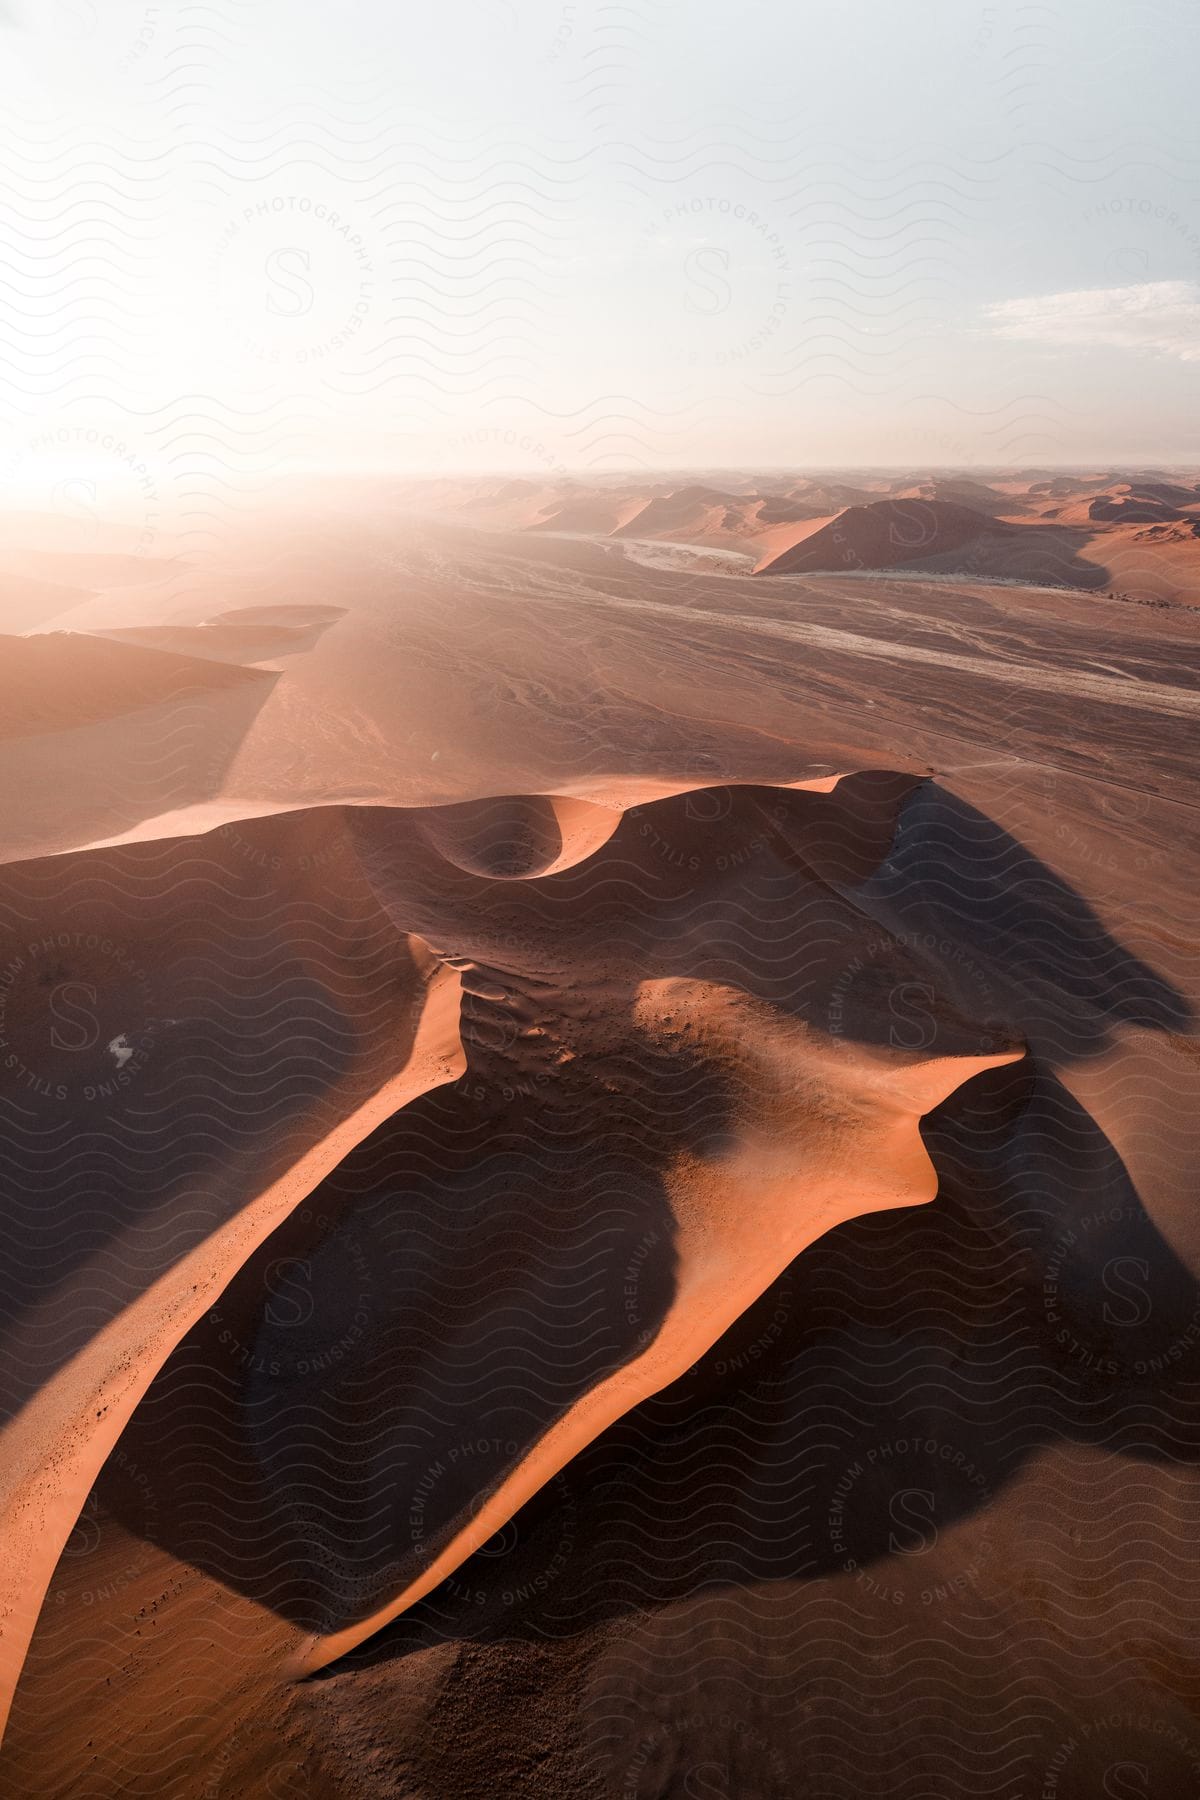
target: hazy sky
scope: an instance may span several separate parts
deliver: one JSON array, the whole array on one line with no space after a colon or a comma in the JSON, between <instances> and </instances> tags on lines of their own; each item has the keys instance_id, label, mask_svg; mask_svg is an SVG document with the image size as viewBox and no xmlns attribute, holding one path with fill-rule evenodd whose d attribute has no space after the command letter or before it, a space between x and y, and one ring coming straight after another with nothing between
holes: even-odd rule
<instances>
[{"instance_id":1,"label":"hazy sky","mask_svg":"<svg viewBox=\"0 0 1200 1800\"><path fill-rule=\"evenodd\" d=\"M1200 12L1190 0L976 6L972 0L881 0L572 4L559 0L462 0L456 5L304 0L5 0L0 10L0 116L8 178L0 205L0 468L18 489L100 468L113 489L218 487L269 468L322 465L418 469L1162 462L1200 459L1200 151L1193 122L1200 65Z\"/></svg>"}]
</instances>

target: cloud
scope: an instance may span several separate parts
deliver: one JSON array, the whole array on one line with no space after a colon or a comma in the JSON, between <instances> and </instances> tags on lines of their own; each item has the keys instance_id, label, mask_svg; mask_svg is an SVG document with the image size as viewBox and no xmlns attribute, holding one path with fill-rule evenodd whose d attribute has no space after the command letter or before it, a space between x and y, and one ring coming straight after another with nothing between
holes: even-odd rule
<instances>
[{"instance_id":1,"label":"cloud","mask_svg":"<svg viewBox=\"0 0 1200 1800\"><path fill-rule=\"evenodd\" d=\"M995 335L1010 340L1037 342L1060 348L1113 348L1149 352L1189 362L1200 361L1200 284L1186 281L1161 281L1104 289L1072 291L995 303L983 309Z\"/></svg>"}]
</instances>

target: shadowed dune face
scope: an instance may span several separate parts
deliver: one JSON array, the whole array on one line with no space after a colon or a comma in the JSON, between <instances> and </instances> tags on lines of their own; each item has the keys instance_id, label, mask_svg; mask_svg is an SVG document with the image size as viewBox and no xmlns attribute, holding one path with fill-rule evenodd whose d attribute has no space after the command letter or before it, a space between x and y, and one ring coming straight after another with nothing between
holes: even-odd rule
<instances>
[{"instance_id":1,"label":"shadowed dune face","mask_svg":"<svg viewBox=\"0 0 1200 1800\"><path fill-rule=\"evenodd\" d=\"M490 797L449 807L423 809L420 828L427 843L447 862L462 871L494 879L522 879L544 875L582 859L610 837L620 821L617 810L559 796L518 795Z\"/></svg>"},{"instance_id":2,"label":"shadowed dune face","mask_svg":"<svg viewBox=\"0 0 1200 1800\"><path fill-rule=\"evenodd\" d=\"M984 537L1012 538L1014 528L957 502L914 498L879 501L849 508L833 521L767 565L763 573L802 572L806 570L873 569L901 566L957 550Z\"/></svg>"},{"instance_id":3,"label":"shadowed dune face","mask_svg":"<svg viewBox=\"0 0 1200 1800\"><path fill-rule=\"evenodd\" d=\"M983 577L1099 590L1111 576L1102 559L1089 560L1081 553L1094 546L1088 530L1072 531L1047 522L1016 522L958 501L914 495L850 508L809 536L760 564L755 573L770 575L898 569L948 574L972 572ZM1120 513L1091 516L1125 520L1128 515Z\"/></svg>"},{"instance_id":4,"label":"shadowed dune face","mask_svg":"<svg viewBox=\"0 0 1200 1800\"><path fill-rule=\"evenodd\" d=\"M269 913L307 866L317 909L354 874L361 906L400 943L424 943L460 986L461 1073L398 1106L293 1201L288 1217L205 1296L123 1434L85 1516L206 1573L240 1601L270 1654L318 1667L415 1605L413 1631L434 1617L510 1628L519 1590L537 1610L556 1594L575 1620L596 1616L569 1548L543 1555L545 1522L595 1511L572 1466L611 1468L630 1442L639 1484L648 1422L722 1400L813 1239L859 1229L904 1257L906 1210L877 1239L846 1221L930 1200L949 1169L968 1229L979 1144L988 1152L985 1193L1005 1192L1054 1141L1072 1152L1034 1173L1039 1193L1058 1183L1063 1218L1097 1193L1128 1211L1137 1198L1113 1146L1050 1070L1103 1058L1123 1031L1179 1032L1189 1013L1176 991L1114 940L1082 899L1002 829L929 781L878 771L845 779L830 793L763 788L706 789L616 812L521 796L408 812L370 807L329 814L244 822L212 845ZM75 1576L65 1557L13 1724L20 1757L31 1755L47 1701L36 1676L65 1646ZM855 1490L855 1562L885 1557L893 1487L874 1478ZM787 1541L763 1526L753 1503L755 1557L729 1561L732 1581L790 1576ZM1071 1328L1086 1340L1095 1276L1085 1260L1070 1275ZM787 1330L767 1326L771 1357L804 1355L804 1310L787 1301ZM1145 1214L1113 1253L1162 1263L1162 1244ZM871 1350L876 1315L869 1297L837 1326ZM603 1612L645 1588L645 1566L613 1582ZM750 1474L770 1484L773 1454L789 1455L787 1434L767 1441ZM792 1417L813 1404L800 1375L783 1370ZM1168 1356L1176 1331L1157 1321L1143 1359ZM968 1518L981 1494L973 1474L948 1502ZM1192 1291L1183 1272L1167 1278L1173 1321ZM192 1647L194 1678L220 1691L220 1671ZM890 1295L887 1254L865 1261ZM203 839L171 847L167 860L204 853ZM913 1487L924 1466L905 1453Z\"/></svg>"}]
</instances>

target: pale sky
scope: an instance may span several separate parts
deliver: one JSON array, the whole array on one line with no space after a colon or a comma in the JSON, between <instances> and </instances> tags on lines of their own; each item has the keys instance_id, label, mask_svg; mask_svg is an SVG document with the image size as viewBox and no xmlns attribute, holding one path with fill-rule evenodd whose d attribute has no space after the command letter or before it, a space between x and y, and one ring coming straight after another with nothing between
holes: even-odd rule
<instances>
[{"instance_id":1,"label":"pale sky","mask_svg":"<svg viewBox=\"0 0 1200 1800\"><path fill-rule=\"evenodd\" d=\"M114 495L203 493L283 468L592 469L1170 463L1200 460L1200 152L1195 133L1200 13L1189 0L1118 6L1106 0L979 6L968 0L846 3L680 0L464 0L457 5L304 0L5 0L0 11L0 126L7 176L0 201L0 469L16 492L98 475Z\"/></svg>"}]
</instances>

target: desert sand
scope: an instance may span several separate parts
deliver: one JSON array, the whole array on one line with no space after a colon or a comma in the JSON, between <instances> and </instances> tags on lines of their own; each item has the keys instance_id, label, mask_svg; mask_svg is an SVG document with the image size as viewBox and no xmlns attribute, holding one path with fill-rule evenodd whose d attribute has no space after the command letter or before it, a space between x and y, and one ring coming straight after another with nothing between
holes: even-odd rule
<instances>
[{"instance_id":1,"label":"desert sand","mask_svg":"<svg viewBox=\"0 0 1200 1800\"><path fill-rule=\"evenodd\" d=\"M325 1795L788 1793L799 1767L823 1795L853 1795L902 1768L905 1797L963 1777L996 1794L1089 1794L1113 1760L1137 1761L1167 1793L1200 1768L1190 1652L1200 1350L1194 911L1199 616L1188 597L1200 497L1189 473L929 475L372 484L281 495L213 552L45 553L28 521L2 538L22 607L5 672L0 988L6 1188L4 1668L13 1705L0 1768L22 1794ZM645 544L706 553L706 561L638 560Z\"/></svg>"},{"instance_id":2,"label":"desert sand","mask_svg":"<svg viewBox=\"0 0 1200 1800\"><path fill-rule=\"evenodd\" d=\"M976 476L865 473L852 482L768 473L755 477L719 477L627 485L615 479L461 483L447 494L446 484L412 483L405 497L422 511L484 528L652 541L721 550L753 558L756 572L764 575L902 570L1098 592L1145 604L1200 605L1200 486L1195 471L1169 476L1162 471L1098 471L1092 476L1050 475L1042 470L984 472Z\"/></svg>"}]
</instances>

